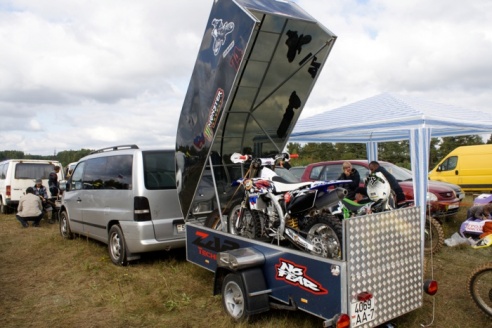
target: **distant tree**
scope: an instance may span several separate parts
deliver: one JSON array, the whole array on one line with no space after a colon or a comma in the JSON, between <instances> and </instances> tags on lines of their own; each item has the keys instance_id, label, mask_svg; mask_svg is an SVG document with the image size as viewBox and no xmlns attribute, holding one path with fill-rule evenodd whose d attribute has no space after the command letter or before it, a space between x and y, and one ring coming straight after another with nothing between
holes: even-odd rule
<instances>
[{"instance_id":1,"label":"distant tree","mask_svg":"<svg viewBox=\"0 0 492 328\"><path fill-rule=\"evenodd\" d=\"M469 135L467 136L443 137L438 149L437 154L438 152L438 162L450 152L456 148L460 146L471 145L478 145L484 143L482 137L478 135Z\"/></svg>"},{"instance_id":2,"label":"distant tree","mask_svg":"<svg viewBox=\"0 0 492 328\"><path fill-rule=\"evenodd\" d=\"M486 143L488 144L492 144L492 133Z\"/></svg>"},{"instance_id":3,"label":"distant tree","mask_svg":"<svg viewBox=\"0 0 492 328\"><path fill-rule=\"evenodd\" d=\"M24 159L25 157L24 152L21 151L11 150L0 151L0 160L13 159Z\"/></svg>"},{"instance_id":4,"label":"distant tree","mask_svg":"<svg viewBox=\"0 0 492 328\"><path fill-rule=\"evenodd\" d=\"M405 141L401 141L389 142L378 143L378 158L381 160L387 161L395 164L396 165L408 168L410 167L410 156L409 143L406 139Z\"/></svg>"},{"instance_id":5,"label":"distant tree","mask_svg":"<svg viewBox=\"0 0 492 328\"><path fill-rule=\"evenodd\" d=\"M430 144L429 163L429 168L433 168L439 162L438 151L438 146L440 142L440 139L438 138L431 138Z\"/></svg>"}]
</instances>

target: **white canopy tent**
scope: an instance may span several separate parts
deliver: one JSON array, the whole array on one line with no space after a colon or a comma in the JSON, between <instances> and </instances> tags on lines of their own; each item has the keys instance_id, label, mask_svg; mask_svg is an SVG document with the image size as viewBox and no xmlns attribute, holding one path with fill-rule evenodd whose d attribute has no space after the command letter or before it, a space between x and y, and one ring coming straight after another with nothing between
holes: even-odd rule
<instances>
[{"instance_id":1,"label":"white canopy tent","mask_svg":"<svg viewBox=\"0 0 492 328\"><path fill-rule=\"evenodd\" d=\"M482 134L490 134L492 130L492 114L483 111L471 110L391 93L384 93L366 99L298 121L290 137L289 142L325 142L366 143L368 160L377 160L377 142L409 140L415 199L416 205L421 207L422 225L425 221L427 181L429 168L429 153L431 137L437 137Z\"/></svg>"}]
</instances>

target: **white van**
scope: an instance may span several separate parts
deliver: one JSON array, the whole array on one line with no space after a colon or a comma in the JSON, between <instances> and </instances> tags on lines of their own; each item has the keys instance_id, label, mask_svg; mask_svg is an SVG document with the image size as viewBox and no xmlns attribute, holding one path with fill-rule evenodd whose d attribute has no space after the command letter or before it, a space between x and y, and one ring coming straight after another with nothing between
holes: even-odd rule
<instances>
[{"instance_id":1,"label":"white van","mask_svg":"<svg viewBox=\"0 0 492 328\"><path fill-rule=\"evenodd\" d=\"M5 214L14 212L17 208L21 196L25 194L25 190L29 187L34 187L36 179L41 178L43 182L43 184L47 189L49 195L51 197L48 186L48 178L50 173L54 171L54 166L62 166L59 161L26 159L11 159L0 162L0 213ZM58 174L59 181L63 179L63 170L60 170Z\"/></svg>"},{"instance_id":2,"label":"white van","mask_svg":"<svg viewBox=\"0 0 492 328\"><path fill-rule=\"evenodd\" d=\"M141 150L135 145L123 145L98 150L79 160L67 183L60 183L67 187L63 194L60 215L60 232L63 238L72 239L74 234L84 235L107 244L110 257L114 264L123 265L140 257L139 253L185 247L184 221L177 197L175 171L175 150Z\"/></svg>"}]
</instances>

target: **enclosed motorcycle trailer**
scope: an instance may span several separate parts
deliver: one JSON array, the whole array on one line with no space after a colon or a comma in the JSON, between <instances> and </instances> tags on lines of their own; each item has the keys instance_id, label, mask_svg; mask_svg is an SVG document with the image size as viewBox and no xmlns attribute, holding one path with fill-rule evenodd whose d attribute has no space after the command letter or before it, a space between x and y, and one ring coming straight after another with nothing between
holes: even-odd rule
<instances>
[{"instance_id":1,"label":"enclosed motorcycle trailer","mask_svg":"<svg viewBox=\"0 0 492 328\"><path fill-rule=\"evenodd\" d=\"M213 4L179 120L176 143L176 175L178 194L182 211L185 215L187 257L189 261L215 273L214 294L222 293L225 312L238 321L272 308L299 309L323 319L324 326L353 327L374 327L421 307L423 303L423 236L419 208L413 207L348 219L343 222L342 259L332 259L319 257L294 249L227 233L225 216L221 217L222 231L205 227L203 218L193 216L192 204L200 204L201 198L208 194L202 188L201 179L212 179L214 203L219 209L225 208L235 192L230 183L245 175L245 167L231 162L230 155L237 152L262 157L281 153L336 40L336 36L293 2L269 0L215 0Z\"/></svg>"}]
</instances>

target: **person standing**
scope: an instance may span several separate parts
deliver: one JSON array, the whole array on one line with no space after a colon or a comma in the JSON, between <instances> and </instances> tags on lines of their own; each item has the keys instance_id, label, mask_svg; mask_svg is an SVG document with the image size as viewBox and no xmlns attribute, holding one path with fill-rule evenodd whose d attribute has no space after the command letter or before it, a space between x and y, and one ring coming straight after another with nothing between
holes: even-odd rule
<instances>
[{"instance_id":1,"label":"person standing","mask_svg":"<svg viewBox=\"0 0 492 328\"><path fill-rule=\"evenodd\" d=\"M53 222L54 224L53 217L53 208L51 203L49 199L48 200L48 195L46 187L42 185L42 179L36 179L36 182L34 187L33 188L34 194L38 196L41 199L44 211L48 214L48 223L52 224Z\"/></svg>"},{"instance_id":2,"label":"person standing","mask_svg":"<svg viewBox=\"0 0 492 328\"><path fill-rule=\"evenodd\" d=\"M51 195L52 198L57 198L59 193L59 189L58 174L60 170L60 166L54 166L54 171L49 174L48 183L48 185Z\"/></svg>"},{"instance_id":3,"label":"person standing","mask_svg":"<svg viewBox=\"0 0 492 328\"><path fill-rule=\"evenodd\" d=\"M34 189L31 187L27 187L25 195L21 197L17 210L16 219L21 223L24 228L27 228L29 225L27 221L34 221L33 227L39 227L39 223L43 216L43 208L42 203L40 197L34 194Z\"/></svg>"},{"instance_id":4,"label":"person standing","mask_svg":"<svg viewBox=\"0 0 492 328\"><path fill-rule=\"evenodd\" d=\"M395 192L396 196L397 207L403 203L405 202L405 196L401 187L395 177L390 173L376 161L371 161L369 164L369 168L372 174L378 172L382 173L389 183L391 187L391 189Z\"/></svg>"},{"instance_id":5,"label":"person standing","mask_svg":"<svg viewBox=\"0 0 492 328\"><path fill-rule=\"evenodd\" d=\"M356 191L359 187L360 181L360 175L358 171L354 168L353 168L351 162L345 161L342 165L342 172L338 179L339 180L353 180L350 182L339 185L348 192L346 197L355 201Z\"/></svg>"}]
</instances>

